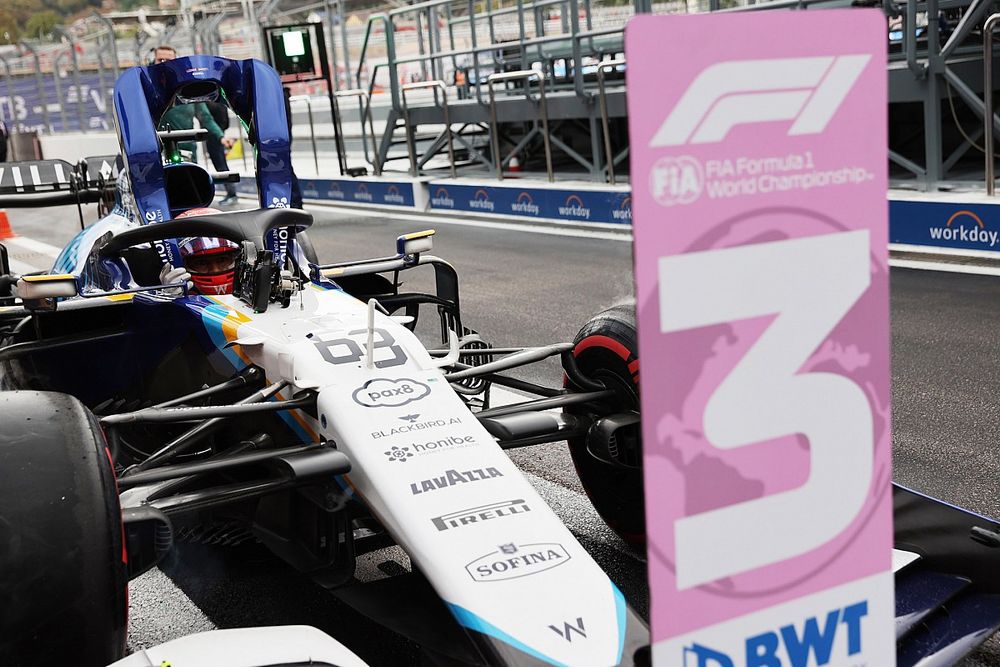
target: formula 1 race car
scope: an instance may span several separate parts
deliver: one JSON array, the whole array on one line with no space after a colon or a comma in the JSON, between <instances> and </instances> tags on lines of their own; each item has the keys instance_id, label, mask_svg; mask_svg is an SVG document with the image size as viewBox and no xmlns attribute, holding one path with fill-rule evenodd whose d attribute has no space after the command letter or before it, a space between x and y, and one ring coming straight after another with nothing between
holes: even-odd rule
<instances>
[{"instance_id":1,"label":"formula 1 race car","mask_svg":"<svg viewBox=\"0 0 1000 667\"><path fill-rule=\"evenodd\" d=\"M638 407L638 366L634 309L618 305L591 319L573 342L526 348L493 347L462 320L456 269L431 253L433 231L401 236L392 255L356 262L324 265L306 240L312 216L287 206L292 194L288 133L277 75L261 62L198 56L128 70L115 85L115 104L123 161L118 179L94 178L87 169L53 161L15 165L0 180L0 208L102 201L114 179L113 209L70 241L49 273L13 276L0 244L0 506L0 592L7 603L0 622L0 653L18 664L50 664L72 655L75 665L108 664L124 654L128 580L156 565L177 537L213 535L221 542L254 539L328 589L350 584L357 555L396 543L410 555L414 572L348 596L356 608L420 643L431 663L611 665L649 664L649 633L640 616L504 453L504 449L566 441L594 508L624 540L642 547L645 531ZM999 524L896 487L898 664L950 665L1000 627ZM255 145L260 210L187 215L214 199L213 176L196 165L172 161L176 142L198 138L198 131L157 131L157 120L171 104L223 100L242 118ZM232 294L198 294L185 281L161 284L162 265L181 267L179 238L222 238L239 246ZM503 373L551 357L560 358L566 386L544 387ZM401 292L400 272L431 270L434 293ZM525 394L525 401L493 407L489 392L497 385ZM428 312L435 314L433 341L417 336Z\"/></svg>"},{"instance_id":2,"label":"formula 1 race car","mask_svg":"<svg viewBox=\"0 0 1000 667\"><path fill-rule=\"evenodd\" d=\"M462 321L456 271L430 253L433 231L402 236L391 256L347 264L320 264L305 240L312 216L291 207L288 133L278 76L262 62L192 57L126 71L114 92L123 163L113 210L75 236L45 275L12 276L4 264L0 312L0 457L6 477L0 495L4 524L14 529L16 551L4 554L0 590L16 616L5 615L0 652L43 664L71 655L78 664L105 664L121 657L124 646L127 580L157 563L176 536L211 533L232 541L251 537L328 588L351 582L357 555L398 542L411 555L417 573L399 583L424 593L411 599L431 638L414 637L443 660L493 664L630 664L648 643L648 630L615 586L507 457L504 448L571 439L583 443L598 414L614 414L617 391L592 378L574 359L572 343L525 349L491 348ZM213 201L212 176L194 164L172 162L172 144L197 138L198 131L157 131L157 121L169 104L224 99L246 123L255 152L262 209L177 218ZM12 166L3 205L44 205L102 198L101 184L66 163L40 162ZM198 294L185 283L160 284L163 264L181 266L179 238L222 238L239 245L232 294ZM551 389L506 377L501 371L555 356L561 357L571 386ZM437 289L431 294L401 292L395 275L423 268L433 271ZM491 385L500 383L539 396L515 405L490 408ZM437 313L441 344L424 345L413 331L428 309ZM614 420L598 429L609 442L618 429ZM398 608L401 595L388 591L381 602ZM378 615L375 593L358 604ZM619 418L623 428L636 423L634 411Z\"/></svg>"}]
</instances>

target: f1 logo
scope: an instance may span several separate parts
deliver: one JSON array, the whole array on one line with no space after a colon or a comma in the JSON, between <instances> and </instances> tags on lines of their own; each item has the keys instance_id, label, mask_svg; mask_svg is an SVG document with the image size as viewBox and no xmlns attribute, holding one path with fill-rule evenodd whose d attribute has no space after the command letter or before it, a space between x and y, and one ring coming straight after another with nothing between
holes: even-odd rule
<instances>
[{"instance_id":1,"label":"f1 logo","mask_svg":"<svg viewBox=\"0 0 1000 667\"><path fill-rule=\"evenodd\" d=\"M698 75L651 140L650 147L678 146L690 143L714 143L722 141L733 127L742 124L792 120L788 135L816 134L823 131L870 60L870 54L730 61L713 64Z\"/></svg>"}]
</instances>

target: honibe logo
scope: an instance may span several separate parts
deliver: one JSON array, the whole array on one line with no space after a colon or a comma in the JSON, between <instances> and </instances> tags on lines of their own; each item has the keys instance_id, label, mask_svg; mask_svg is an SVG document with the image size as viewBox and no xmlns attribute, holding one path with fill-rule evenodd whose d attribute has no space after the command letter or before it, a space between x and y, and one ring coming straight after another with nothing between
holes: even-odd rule
<instances>
[{"instance_id":1,"label":"honibe logo","mask_svg":"<svg viewBox=\"0 0 1000 667\"><path fill-rule=\"evenodd\" d=\"M650 147L659 147L720 142L737 125L779 121L792 121L788 131L789 136L821 133L835 114L871 58L869 54L729 61L711 64L697 76L650 141Z\"/></svg>"}]
</instances>

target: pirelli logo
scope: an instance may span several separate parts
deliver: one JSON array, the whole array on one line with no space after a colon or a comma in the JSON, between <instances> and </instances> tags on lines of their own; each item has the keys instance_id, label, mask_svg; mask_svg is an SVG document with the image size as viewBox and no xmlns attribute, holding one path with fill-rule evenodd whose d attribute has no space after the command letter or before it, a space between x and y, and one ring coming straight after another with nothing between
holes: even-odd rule
<instances>
[{"instance_id":1,"label":"pirelli logo","mask_svg":"<svg viewBox=\"0 0 1000 667\"><path fill-rule=\"evenodd\" d=\"M432 522L439 531L444 531L484 522L504 517L530 512L531 510L527 503L522 499L513 499L467 509L432 518Z\"/></svg>"}]
</instances>

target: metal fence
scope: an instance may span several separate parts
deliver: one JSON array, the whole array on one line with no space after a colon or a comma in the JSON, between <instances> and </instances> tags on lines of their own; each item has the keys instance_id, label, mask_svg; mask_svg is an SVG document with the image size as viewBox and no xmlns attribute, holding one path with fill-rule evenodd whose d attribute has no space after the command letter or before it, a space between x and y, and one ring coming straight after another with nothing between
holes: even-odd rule
<instances>
[{"instance_id":1,"label":"metal fence","mask_svg":"<svg viewBox=\"0 0 1000 667\"><path fill-rule=\"evenodd\" d=\"M181 15L164 23L140 18L135 36L115 38L111 19L96 13L68 28L57 28L49 41L25 41L0 49L0 117L10 131L47 133L107 131L113 129L112 87L120 71L149 61L154 46L171 43L181 53L212 53L233 58L261 57L258 31L262 24L301 21L317 11L327 24L330 56L335 72L335 89L364 88L376 96L398 84L435 79L453 80L461 61L439 59L431 72L420 56L428 46L428 30L448 33L452 46L498 43L518 38L523 20L514 6L503 8L500 0L487 0L474 4L461 0L448 9L447 25L431 26L421 23L419 12L399 17L392 26L391 50L384 39L372 39L368 32L368 11L345 15L338 0L327 0L282 13L279 0L257 1L252 23L241 13L207 12L197 18ZM568 33L572 22L566 0L544 2L536 2L526 34L528 38ZM635 12L633 4L591 8L588 1L585 24L592 29L620 28ZM746 4L754 0L675 0L649 5L656 12L701 11L728 4ZM318 84L293 85L295 95L319 94ZM394 83L388 79L390 55L405 62L393 62Z\"/></svg>"}]
</instances>

